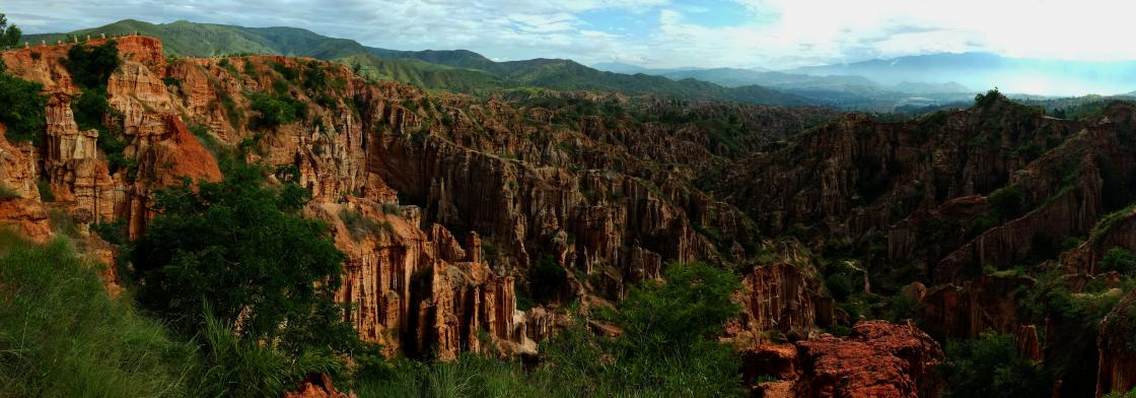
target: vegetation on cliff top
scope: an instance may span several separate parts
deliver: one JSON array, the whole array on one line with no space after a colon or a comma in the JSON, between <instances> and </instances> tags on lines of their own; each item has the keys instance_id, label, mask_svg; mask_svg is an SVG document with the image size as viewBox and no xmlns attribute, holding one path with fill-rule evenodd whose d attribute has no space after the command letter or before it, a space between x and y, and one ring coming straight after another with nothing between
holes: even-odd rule
<instances>
[{"instance_id":1,"label":"vegetation on cliff top","mask_svg":"<svg viewBox=\"0 0 1136 398\"><path fill-rule=\"evenodd\" d=\"M0 60L0 103L6 104L0 110L0 121L7 129L5 136L8 141L15 142L38 142L42 140L42 132L45 128L45 115L46 97L40 94L43 87L37 83L27 81L9 74L2 60Z\"/></svg>"}]
</instances>

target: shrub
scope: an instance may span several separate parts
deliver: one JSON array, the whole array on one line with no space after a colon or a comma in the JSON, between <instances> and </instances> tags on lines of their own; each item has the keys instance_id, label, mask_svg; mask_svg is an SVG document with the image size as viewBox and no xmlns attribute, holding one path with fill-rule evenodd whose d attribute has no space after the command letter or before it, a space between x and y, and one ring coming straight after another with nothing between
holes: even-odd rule
<instances>
[{"instance_id":1,"label":"shrub","mask_svg":"<svg viewBox=\"0 0 1136 398\"><path fill-rule=\"evenodd\" d=\"M19 198L20 196L16 191L4 184L0 182L0 201L8 200L10 199Z\"/></svg>"},{"instance_id":2,"label":"shrub","mask_svg":"<svg viewBox=\"0 0 1136 398\"><path fill-rule=\"evenodd\" d=\"M984 94L977 94L975 97L974 103L976 107L983 108L995 103L1000 100L1006 100L1006 97L1000 92L998 88L995 88L988 91Z\"/></svg>"},{"instance_id":3,"label":"shrub","mask_svg":"<svg viewBox=\"0 0 1136 398\"><path fill-rule=\"evenodd\" d=\"M37 180L37 189L43 202L55 202L54 194L52 190L49 182L45 180Z\"/></svg>"},{"instance_id":4,"label":"shrub","mask_svg":"<svg viewBox=\"0 0 1136 398\"><path fill-rule=\"evenodd\" d=\"M239 338L232 326L221 322L206 309L203 315L204 327L201 335L197 340L201 347L201 358L203 371L199 373L194 395L217 397L278 397L310 373L325 373L334 374L342 372L342 365L334 358L325 354L308 351L293 357L272 347Z\"/></svg>"},{"instance_id":5,"label":"shrub","mask_svg":"<svg viewBox=\"0 0 1136 398\"><path fill-rule=\"evenodd\" d=\"M842 272L838 272L828 275L825 279L825 285L832 297L839 301L844 301L854 292L854 286L850 275Z\"/></svg>"},{"instance_id":6,"label":"shrub","mask_svg":"<svg viewBox=\"0 0 1136 398\"><path fill-rule=\"evenodd\" d=\"M309 90L317 90L326 87L328 84L327 76L320 63L316 61L312 61L305 66L303 73L303 86Z\"/></svg>"},{"instance_id":7,"label":"shrub","mask_svg":"<svg viewBox=\"0 0 1136 398\"><path fill-rule=\"evenodd\" d=\"M280 125L294 122L303 119L306 115L306 104L287 96L274 96L261 93L250 95L251 105L252 109L258 113L257 117L253 119L252 124L253 128L263 129L274 128Z\"/></svg>"},{"instance_id":8,"label":"shrub","mask_svg":"<svg viewBox=\"0 0 1136 398\"><path fill-rule=\"evenodd\" d=\"M58 208L52 208L48 210L49 222L52 230L70 237L79 237L79 229L73 216L66 210Z\"/></svg>"},{"instance_id":9,"label":"shrub","mask_svg":"<svg viewBox=\"0 0 1136 398\"><path fill-rule=\"evenodd\" d=\"M35 246L22 241L9 232L0 232L0 279L4 286L0 291L0 345L0 396L44 396L173 397L186 395L186 374L194 371L193 345L176 342L160 324L143 318L125 302L113 300L107 295L94 268L98 266L77 258L64 240L56 240L44 246Z\"/></svg>"},{"instance_id":10,"label":"shrub","mask_svg":"<svg viewBox=\"0 0 1136 398\"><path fill-rule=\"evenodd\" d=\"M9 26L5 15L0 13L0 47L17 46L22 35L22 30L15 25Z\"/></svg>"},{"instance_id":11,"label":"shrub","mask_svg":"<svg viewBox=\"0 0 1136 398\"><path fill-rule=\"evenodd\" d=\"M344 223L352 239L357 241L371 235L390 231L394 228L389 222L379 223L367 217L356 211L344 209L340 211L339 217Z\"/></svg>"},{"instance_id":12,"label":"shrub","mask_svg":"<svg viewBox=\"0 0 1136 398\"><path fill-rule=\"evenodd\" d=\"M240 326L240 337L249 341L277 341L286 351L297 354L307 347L320 346L343 350L351 348L355 338L350 326L342 321L342 309L333 302L333 295L340 282L343 256L327 238L325 224L301 217L300 210L309 195L293 183L274 188L264 185L262 169L225 159L225 179L219 183L199 182L195 188L188 183L156 193L157 214L136 244L132 254L136 277L140 280L139 301L179 331L190 335L203 326L202 307L209 305L220 322Z\"/></svg>"},{"instance_id":13,"label":"shrub","mask_svg":"<svg viewBox=\"0 0 1136 398\"><path fill-rule=\"evenodd\" d=\"M557 298L568 286L567 271L551 256L546 255L540 258L533 266L529 273L529 290L533 298L540 302L547 303Z\"/></svg>"},{"instance_id":14,"label":"shrub","mask_svg":"<svg viewBox=\"0 0 1136 398\"><path fill-rule=\"evenodd\" d=\"M14 142L31 142L40 143L45 129L45 117L46 97L41 94L42 88L40 84L28 81L9 75L0 68L0 103L5 105L0 107L0 122L6 126L7 130L5 134L7 140Z\"/></svg>"},{"instance_id":15,"label":"shrub","mask_svg":"<svg viewBox=\"0 0 1136 398\"><path fill-rule=\"evenodd\" d=\"M991 207L1003 221L1012 219L1018 217L1025 209L1025 197L1023 192L1016 186L1012 185L997 190L991 193L988 198Z\"/></svg>"},{"instance_id":16,"label":"shrub","mask_svg":"<svg viewBox=\"0 0 1136 398\"><path fill-rule=\"evenodd\" d=\"M115 245L123 245L128 243L128 232L126 223L124 219L120 219L113 222L102 222L91 225L91 230L98 234L100 238L109 243Z\"/></svg>"},{"instance_id":17,"label":"shrub","mask_svg":"<svg viewBox=\"0 0 1136 398\"><path fill-rule=\"evenodd\" d=\"M83 45L73 46L68 52L68 56L64 63L70 74L73 81L78 85L85 88L92 88L105 87L110 75L119 65L118 53L115 41L111 40L102 45L94 47Z\"/></svg>"},{"instance_id":18,"label":"shrub","mask_svg":"<svg viewBox=\"0 0 1136 398\"><path fill-rule=\"evenodd\" d=\"M947 345L947 361L939 367L947 382L948 390L946 397L1013 397L1044 396L1050 394L1052 387L1052 379L1041 366L1019 355L1011 336L986 333L976 339L959 341L950 341Z\"/></svg>"},{"instance_id":19,"label":"shrub","mask_svg":"<svg viewBox=\"0 0 1136 398\"><path fill-rule=\"evenodd\" d=\"M1100 263L1100 271L1103 272L1115 271L1124 274L1131 274L1136 271L1136 256L1130 251L1120 247L1115 247L1106 252Z\"/></svg>"},{"instance_id":20,"label":"shrub","mask_svg":"<svg viewBox=\"0 0 1136 398\"><path fill-rule=\"evenodd\" d=\"M271 65L273 69L279 73L285 80L291 81L295 81L299 76L299 74L296 70L289 67L280 62L273 62Z\"/></svg>"}]
</instances>

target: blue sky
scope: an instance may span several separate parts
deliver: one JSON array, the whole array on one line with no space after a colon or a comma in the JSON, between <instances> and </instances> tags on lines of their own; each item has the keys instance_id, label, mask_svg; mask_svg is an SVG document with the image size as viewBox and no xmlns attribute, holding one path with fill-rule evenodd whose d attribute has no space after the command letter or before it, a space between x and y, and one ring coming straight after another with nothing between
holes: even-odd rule
<instances>
[{"instance_id":1,"label":"blue sky","mask_svg":"<svg viewBox=\"0 0 1136 398\"><path fill-rule=\"evenodd\" d=\"M1136 2L1121 0L731 0L587 0L565 1L543 0L332 0L3 0L0 10L29 33L53 32L92 27L127 18L160 23L178 20L258 26L290 26L306 28L322 34L354 39L366 45L397 49L469 49L498 60L544 58L570 58L585 63L622 62L654 67L761 67L774 69L941 52L987 51L1012 56L1089 60L1135 59L1136 47L1129 43L1136 30L1130 20L1136 11Z\"/></svg>"}]
</instances>

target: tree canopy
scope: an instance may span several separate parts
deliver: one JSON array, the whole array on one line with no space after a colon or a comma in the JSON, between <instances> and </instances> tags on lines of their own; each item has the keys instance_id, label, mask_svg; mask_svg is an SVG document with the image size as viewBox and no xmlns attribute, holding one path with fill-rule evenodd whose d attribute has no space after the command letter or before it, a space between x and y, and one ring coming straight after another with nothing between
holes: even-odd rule
<instances>
[{"instance_id":1,"label":"tree canopy","mask_svg":"<svg viewBox=\"0 0 1136 398\"><path fill-rule=\"evenodd\" d=\"M9 25L5 14L0 13L0 47L14 46L18 44L23 32L15 25Z\"/></svg>"},{"instance_id":2,"label":"tree canopy","mask_svg":"<svg viewBox=\"0 0 1136 398\"><path fill-rule=\"evenodd\" d=\"M234 325L242 337L254 341L279 341L284 349L296 352L311 346L346 348L355 341L350 326L342 322L342 310L332 299L340 283L341 267L344 257L326 237L326 225L300 216L300 209L309 197L306 191L292 183L277 188L264 185L262 168L227 160L224 180L217 183L201 182L195 188L188 183L157 193L156 202L158 214L133 249L133 262L141 284L138 298L141 303L167 320L176 329L188 334L201 329L205 305L223 323Z\"/></svg>"}]
</instances>

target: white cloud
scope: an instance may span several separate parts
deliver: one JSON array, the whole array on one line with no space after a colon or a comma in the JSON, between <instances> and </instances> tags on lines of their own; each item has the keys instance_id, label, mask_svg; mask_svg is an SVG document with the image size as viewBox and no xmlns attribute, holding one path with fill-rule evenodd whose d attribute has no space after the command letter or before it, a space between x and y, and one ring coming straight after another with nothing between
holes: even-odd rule
<instances>
[{"instance_id":1,"label":"white cloud","mask_svg":"<svg viewBox=\"0 0 1136 398\"><path fill-rule=\"evenodd\" d=\"M561 56L587 63L616 60L660 67L695 66L741 66L788 67L947 51L990 51L1013 56L1084 59L1136 59L1136 47L1129 44L1135 30L1130 20L1136 9L1136 2L1124 0L720 0L583 0L569 1L521 0L183 0L175 2L154 0L3 0L0 10L29 32L63 31L100 25L128 17L164 23L179 19L250 26L297 26L332 36L352 38L367 45L397 49L471 49L498 60ZM604 26L588 19L590 13L606 10L623 11L644 26ZM722 13L722 1L743 5L732 10L748 14L729 19L732 26L704 22Z\"/></svg>"},{"instance_id":2,"label":"white cloud","mask_svg":"<svg viewBox=\"0 0 1136 398\"><path fill-rule=\"evenodd\" d=\"M989 51L1011 56L1092 60L1136 59L1136 46L1129 45L1134 30L1130 19L1136 10L1136 2L1121 0L962 0L940 1L918 0L736 0L755 13L779 15L775 23L762 26L754 25L745 28L749 33L766 38L771 48L763 53L777 57L799 57L803 60L812 59L822 62L856 61L868 56L888 57L946 51Z\"/></svg>"}]
</instances>

